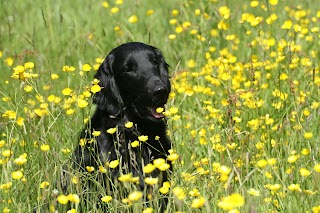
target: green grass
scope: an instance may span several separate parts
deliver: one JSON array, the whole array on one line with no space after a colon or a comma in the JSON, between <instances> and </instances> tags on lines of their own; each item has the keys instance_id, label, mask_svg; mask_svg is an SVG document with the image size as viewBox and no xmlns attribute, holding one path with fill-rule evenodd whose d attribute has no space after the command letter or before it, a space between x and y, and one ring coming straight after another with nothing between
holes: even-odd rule
<instances>
[{"instance_id":1,"label":"green grass","mask_svg":"<svg viewBox=\"0 0 320 213\"><path fill-rule=\"evenodd\" d=\"M320 212L319 184L320 178L319 122L320 98L319 53L319 25L320 13L312 1L282 1L275 5L266 0L253 7L256 2L224 1L141 1L125 1L121 4L108 0L109 7L103 7L103 1L24 1L0 1L0 68L1 72L0 87L0 165L1 169L0 184L0 212L31 212L35 206L49 204L60 212L66 212L71 208L80 211L80 203L71 202L71 207L58 203L57 196L62 194L61 190L53 195L63 165L68 164L70 156L77 145L79 133L84 125L84 119L88 118L94 110L91 99L82 97L83 92L91 88L97 58L104 58L112 48L129 41L140 41L160 48L170 66L170 73L173 87L167 110L177 107L179 112L168 114L169 136L173 142L173 148L180 156L174 165L169 196L168 212L220 212L230 210L245 212ZM141 200L133 201L131 206L124 202L124 188L130 193L136 190L135 184L123 184L111 201L105 204L112 212L142 212L145 208ZM37 78L15 79L11 77L16 67L33 61L32 73L38 74ZM108 195L109 191L102 186L92 193L91 201L95 202L95 195ZM158 199L163 195L157 193L157 186L152 200L155 213ZM191 203L201 196L207 201L198 208ZM81 209L85 212L99 211L95 205L87 205ZM91 64L92 70L80 75L83 64ZM27 163L16 164L16 159L26 153ZM86 108L80 108L77 103L84 98L89 104ZM76 67L74 72L62 72L65 65ZM60 98L61 102L54 103L47 99L51 95ZM61 94L64 88L70 88L74 91L68 96ZM134 14L138 17L138 22L130 23L127 19ZM80 195L81 191L75 186L70 193ZM110 12L112 7L119 7L119 12L114 14ZM270 23L270 14L276 14L277 19ZM40 184L46 181L50 184L44 188L40 188ZM50 74L59 74L59 79L52 79ZM260 193L252 196L251 188ZM147 15L147 10L154 10L153 15ZM179 14L173 15L172 10L178 10ZM230 10L230 18L227 11L224 5ZM28 86L33 89L27 93Z\"/></svg>"}]
</instances>

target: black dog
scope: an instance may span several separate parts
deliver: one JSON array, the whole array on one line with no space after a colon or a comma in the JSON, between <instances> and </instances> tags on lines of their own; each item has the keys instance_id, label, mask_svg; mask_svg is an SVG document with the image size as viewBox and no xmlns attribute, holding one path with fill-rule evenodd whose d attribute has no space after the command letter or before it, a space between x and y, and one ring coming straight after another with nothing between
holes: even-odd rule
<instances>
[{"instance_id":1,"label":"black dog","mask_svg":"<svg viewBox=\"0 0 320 213\"><path fill-rule=\"evenodd\" d=\"M168 75L168 65L165 60L159 49L142 43L134 42L124 44L112 50L106 58L96 73L95 78L99 80L99 86L102 88L100 92L96 93L93 100L97 107L95 112L88 127L81 133L80 140L86 140L86 142L79 145L75 151L75 160L81 171L86 171L87 166L93 167L98 170L99 166L105 166L105 163L118 159L120 163L118 168L108 170L112 182L118 178L119 174L132 172L132 176L138 176L140 189L145 189L144 177L142 167L156 159L161 158L165 159L171 146L171 142L166 135L166 121L162 113L157 112L156 108L163 108L167 101L171 88ZM151 175L159 177L163 182L168 180L168 171L162 172L156 169ZM132 147L131 143L137 140L140 135L148 136L148 141L140 143L139 147ZM106 133L109 128L117 128L115 134ZM128 121L133 122L131 129L124 126ZM100 131L100 135L96 137L91 136L94 131ZM125 168L125 172L119 170Z\"/></svg>"}]
</instances>

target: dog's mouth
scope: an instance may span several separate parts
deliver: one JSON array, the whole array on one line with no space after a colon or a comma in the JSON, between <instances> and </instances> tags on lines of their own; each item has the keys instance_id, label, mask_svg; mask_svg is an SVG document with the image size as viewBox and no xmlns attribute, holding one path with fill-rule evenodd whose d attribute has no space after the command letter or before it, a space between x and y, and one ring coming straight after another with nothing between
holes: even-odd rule
<instances>
[{"instance_id":1,"label":"dog's mouth","mask_svg":"<svg viewBox=\"0 0 320 213\"><path fill-rule=\"evenodd\" d=\"M140 116L138 117L145 118L155 120L160 120L165 117L164 113L165 109L164 103L152 105L151 106L148 104L144 103L143 104L141 100L135 100L137 101L133 102L133 107L135 110L135 112Z\"/></svg>"},{"instance_id":2,"label":"dog's mouth","mask_svg":"<svg viewBox=\"0 0 320 213\"><path fill-rule=\"evenodd\" d=\"M163 104L162 106L156 107L147 107L147 108L152 116L155 118L160 119L165 117L163 113L165 108Z\"/></svg>"}]
</instances>

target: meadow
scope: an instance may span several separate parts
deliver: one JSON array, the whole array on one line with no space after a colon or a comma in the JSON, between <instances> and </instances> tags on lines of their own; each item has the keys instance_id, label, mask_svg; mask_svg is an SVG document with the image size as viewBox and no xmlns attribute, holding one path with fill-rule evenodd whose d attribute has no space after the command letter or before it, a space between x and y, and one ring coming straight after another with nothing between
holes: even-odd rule
<instances>
[{"instance_id":1,"label":"meadow","mask_svg":"<svg viewBox=\"0 0 320 213\"><path fill-rule=\"evenodd\" d=\"M173 143L173 149L168 159L173 162L173 172L170 183L158 186L156 181L145 180L147 184L153 184L155 191L148 196L155 205L144 206L133 177L122 175L119 181L126 189L130 189L128 197L111 193L105 188L94 193L102 196L101 201L111 212L157 212L156 200L165 195L169 197L167 212L307 212L320 213L320 152L319 148L320 120L320 95L319 52L320 8L315 1L291 0L255 0L251 1L221 0L161 0L148 1L144 0L73 1L33 0L0 1L0 206L0 212L31 212L35 206L49 206L50 212L100 212L96 205L84 206L80 194L76 190L66 194L55 187L62 167L68 163L74 149L79 142L78 135L96 107L92 104L93 76L104 58L114 47L129 41L139 41L158 47L163 53L170 67L172 90L166 109L168 124L168 134ZM108 161L105 168L88 169L88 173L106 172L116 166ZM73 179L72 183L76 185L78 181Z\"/></svg>"}]
</instances>

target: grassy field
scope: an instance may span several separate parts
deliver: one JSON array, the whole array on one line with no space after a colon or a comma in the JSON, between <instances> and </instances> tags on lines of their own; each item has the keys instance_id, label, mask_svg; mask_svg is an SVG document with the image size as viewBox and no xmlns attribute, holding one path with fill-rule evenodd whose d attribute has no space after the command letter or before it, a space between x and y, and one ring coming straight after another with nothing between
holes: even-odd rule
<instances>
[{"instance_id":1,"label":"grassy field","mask_svg":"<svg viewBox=\"0 0 320 213\"><path fill-rule=\"evenodd\" d=\"M66 164L78 142L79 133L94 110L90 94L93 76L102 60L111 49L124 42L140 41L160 48L170 66L173 88L166 108L169 126L168 133L173 142L173 149L180 157L174 161L170 187L156 187L151 200L155 203L164 192L169 198L168 212L320 212L320 152L319 148L320 118L320 76L319 72L320 28L320 9L314 1L290 0L239 1L233 0L206 0L194 1L180 0L88 1L39 0L29 1L18 0L14 1L0 1L0 73L0 212L31 212L34 207L49 204L51 212L92 212L100 212L95 205L81 207L82 201L77 191L64 195L56 186L62 166ZM156 205L144 206L133 183L127 182L124 187L131 189L129 197L113 196L106 190L102 189L96 193L104 197L102 203L113 212L157 212Z\"/></svg>"}]
</instances>

